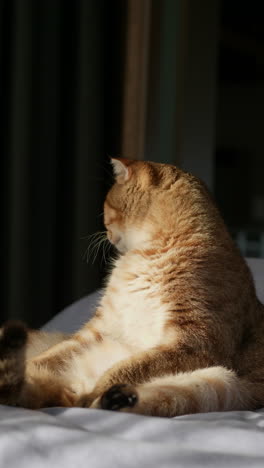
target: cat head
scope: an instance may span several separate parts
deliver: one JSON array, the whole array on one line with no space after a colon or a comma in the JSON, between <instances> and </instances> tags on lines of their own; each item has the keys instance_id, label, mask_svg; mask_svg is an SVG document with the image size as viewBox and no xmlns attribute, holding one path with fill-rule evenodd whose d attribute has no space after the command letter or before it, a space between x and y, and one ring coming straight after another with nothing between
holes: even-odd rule
<instances>
[{"instance_id":1,"label":"cat head","mask_svg":"<svg viewBox=\"0 0 264 468\"><path fill-rule=\"evenodd\" d=\"M115 177L115 182L107 195L104 206L104 223L107 230L107 235L110 242L122 253L132 249L140 249L148 247L153 240L158 234L162 226L170 224L171 212L169 208L169 200L168 193L183 172L171 165L153 163L144 161L135 161L124 159L111 159Z\"/></svg>"}]
</instances>

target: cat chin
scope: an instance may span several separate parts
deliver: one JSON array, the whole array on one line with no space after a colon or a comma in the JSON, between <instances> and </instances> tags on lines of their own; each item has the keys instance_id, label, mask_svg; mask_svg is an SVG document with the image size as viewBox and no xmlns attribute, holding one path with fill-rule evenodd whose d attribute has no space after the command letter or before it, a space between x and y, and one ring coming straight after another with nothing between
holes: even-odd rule
<instances>
[{"instance_id":1,"label":"cat chin","mask_svg":"<svg viewBox=\"0 0 264 468\"><path fill-rule=\"evenodd\" d=\"M128 250L124 244L121 237L119 236L114 237L111 232L108 231L107 235L108 239L112 246L116 248L116 249L119 253L124 254Z\"/></svg>"},{"instance_id":2,"label":"cat chin","mask_svg":"<svg viewBox=\"0 0 264 468\"><path fill-rule=\"evenodd\" d=\"M121 239L118 243L114 244L113 244L115 248L116 248L119 253L124 254L126 253L128 249L123 245L122 240Z\"/></svg>"}]
</instances>

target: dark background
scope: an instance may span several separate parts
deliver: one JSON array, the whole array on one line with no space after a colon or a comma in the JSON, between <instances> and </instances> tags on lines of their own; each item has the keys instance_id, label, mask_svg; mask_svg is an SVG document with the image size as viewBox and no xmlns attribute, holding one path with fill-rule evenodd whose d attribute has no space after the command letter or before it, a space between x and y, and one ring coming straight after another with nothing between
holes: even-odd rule
<instances>
[{"instance_id":1,"label":"dark background","mask_svg":"<svg viewBox=\"0 0 264 468\"><path fill-rule=\"evenodd\" d=\"M41 325L66 305L99 287L106 270L100 254L94 264L85 262L84 255L89 243L89 234L103 229L101 212L104 195L112 180L108 156L122 155L123 101L128 78L125 74L130 0L0 0L0 75L1 231L1 321L11 318L22 318L35 327ZM229 227L245 255L264 256L263 112L264 96L263 86L264 42L261 2L190 0L146 0L150 15L144 155L146 159L179 164L204 179L214 194ZM140 157L132 152L123 156Z\"/></svg>"},{"instance_id":2,"label":"dark background","mask_svg":"<svg viewBox=\"0 0 264 468\"><path fill-rule=\"evenodd\" d=\"M1 291L1 320L10 317L24 318L33 326L38 326L71 301L98 287L105 268L100 260L93 265L88 265L83 257L89 242L86 236L102 228L101 214L104 194L111 181L111 174L108 154L119 154L120 86L122 71L121 50L124 42L121 16L125 14L122 2L92 1L25 0L13 1L8 0L0 2L0 88L1 98L0 115L1 119L0 132L2 209L1 213L1 267L3 281Z\"/></svg>"}]
</instances>

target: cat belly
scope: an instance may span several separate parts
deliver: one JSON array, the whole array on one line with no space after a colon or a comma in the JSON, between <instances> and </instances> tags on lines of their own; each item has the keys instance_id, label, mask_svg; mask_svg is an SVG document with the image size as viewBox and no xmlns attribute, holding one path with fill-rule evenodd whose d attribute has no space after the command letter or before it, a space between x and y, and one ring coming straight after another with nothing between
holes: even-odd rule
<instances>
[{"instance_id":1,"label":"cat belly","mask_svg":"<svg viewBox=\"0 0 264 468\"><path fill-rule=\"evenodd\" d=\"M170 332L166 328L166 324L169 317L169 311L168 304L163 304L160 299L160 296L149 283L145 284L137 280L126 283L119 282L119 287L113 287L115 278L114 277L102 301L101 306L104 316L104 327L112 333L110 334L119 341L130 345L140 350L148 349L161 344L170 340ZM175 341L175 330L172 337Z\"/></svg>"},{"instance_id":2,"label":"cat belly","mask_svg":"<svg viewBox=\"0 0 264 468\"><path fill-rule=\"evenodd\" d=\"M91 392L99 378L103 375L105 371L111 367L117 362L123 359L130 357L132 353L131 349L127 346L119 343L115 340L108 337L103 337L102 341L98 343L95 343L84 349L83 353L75 356L72 360L70 368L68 369L66 378L69 382L71 389L79 396L86 394Z\"/></svg>"}]
</instances>

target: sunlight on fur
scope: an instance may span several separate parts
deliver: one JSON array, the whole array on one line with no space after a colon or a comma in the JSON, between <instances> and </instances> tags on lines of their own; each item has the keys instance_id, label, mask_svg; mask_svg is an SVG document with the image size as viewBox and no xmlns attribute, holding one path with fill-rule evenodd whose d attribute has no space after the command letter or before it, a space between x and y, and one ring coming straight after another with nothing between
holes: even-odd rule
<instances>
[{"instance_id":1,"label":"sunlight on fur","mask_svg":"<svg viewBox=\"0 0 264 468\"><path fill-rule=\"evenodd\" d=\"M106 230L92 235L83 258L95 263L100 248L105 260L112 244L118 253L112 264L101 299L92 319L72 336L28 330L21 322L9 322L0 330L0 403L36 409L47 406L79 406L166 417L199 412L253 409L264 406L264 373L263 369L264 329L264 307L257 298L252 277L248 267L234 243L209 192L200 180L171 165L123 159L112 159L115 181L104 202L104 222Z\"/></svg>"}]
</instances>

